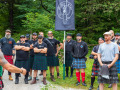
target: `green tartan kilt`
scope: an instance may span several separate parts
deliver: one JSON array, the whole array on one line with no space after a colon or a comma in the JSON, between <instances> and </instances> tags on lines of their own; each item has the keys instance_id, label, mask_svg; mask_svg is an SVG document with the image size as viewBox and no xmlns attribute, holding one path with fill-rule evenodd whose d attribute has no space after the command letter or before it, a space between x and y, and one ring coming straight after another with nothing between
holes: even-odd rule
<instances>
[{"instance_id":1,"label":"green tartan kilt","mask_svg":"<svg viewBox=\"0 0 120 90\"><path fill-rule=\"evenodd\" d=\"M66 67L70 67L72 64L73 58L71 54L72 53L66 53L65 56L65 65Z\"/></svg>"},{"instance_id":2,"label":"green tartan kilt","mask_svg":"<svg viewBox=\"0 0 120 90\"><path fill-rule=\"evenodd\" d=\"M30 59L26 60L16 60L15 62L15 66L19 67L17 68L23 68L21 67L25 68L28 72L30 71L29 60Z\"/></svg>"},{"instance_id":3,"label":"green tartan kilt","mask_svg":"<svg viewBox=\"0 0 120 90\"><path fill-rule=\"evenodd\" d=\"M53 55L51 56L47 56L47 62L48 66L59 66L59 60L58 56Z\"/></svg>"},{"instance_id":4,"label":"green tartan kilt","mask_svg":"<svg viewBox=\"0 0 120 90\"><path fill-rule=\"evenodd\" d=\"M29 61L30 63L30 69L32 69L34 60L34 56L30 56L29 60L30 59Z\"/></svg>"},{"instance_id":5,"label":"green tartan kilt","mask_svg":"<svg viewBox=\"0 0 120 90\"><path fill-rule=\"evenodd\" d=\"M35 70L47 70L47 63L46 56L39 55L35 55L34 58L33 66L32 69Z\"/></svg>"}]
</instances>

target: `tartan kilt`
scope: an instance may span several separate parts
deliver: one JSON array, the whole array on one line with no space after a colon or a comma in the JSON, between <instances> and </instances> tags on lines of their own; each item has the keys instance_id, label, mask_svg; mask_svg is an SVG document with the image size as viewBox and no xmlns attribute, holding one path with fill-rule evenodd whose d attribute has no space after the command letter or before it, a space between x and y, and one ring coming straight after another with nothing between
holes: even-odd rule
<instances>
[{"instance_id":1,"label":"tartan kilt","mask_svg":"<svg viewBox=\"0 0 120 90\"><path fill-rule=\"evenodd\" d=\"M31 69L36 70L47 70L47 63L46 56L39 55L35 55L34 57L33 68Z\"/></svg>"},{"instance_id":2,"label":"tartan kilt","mask_svg":"<svg viewBox=\"0 0 120 90\"><path fill-rule=\"evenodd\" d=\"M71 53L69 52L70 53L65 53L65 65L66 67L70 67L72 64L73 58Z\"/></svg>"},{"instance_id":3,"label":"tartan kilt","mask_svg":"<svg viewBox=\"0 0 120 90\"><path fill-rule=\"evenodd\" d=\"M85 58L80 59L78 58L73 58L72 67L75 69L85 69L86 67Z\"/></svg>"},{"instance_id":4,"label":"tartan kilt","mask_svg":"<svg viewBox=\"0 0 120 90\"><path fill-rule=\"evenodd\" d=\"M59 60L57 55L57 57L54 55L50 56L47 56L47 65L50 66L59 66Z\"/></svg>"},{"instance_id":5,"label":"tartan kilt","mask_svg":"<svg viewBox=\"0 0 120 90\"><path fill-rule=\"evenodd\" d=\"M102 77L101 78L100 72L101 70L101 66L99 66L98 79L98 83L102 83L109 84L118 83L118 77L116 65L115 63L110 69L109 67L109 74L110 72L109 78L111 79L106 79ZM112 62L103 62L103 64L110 64Z\"/></svg>"},{"instance_id":6,"label":"tartan kilt","mask_svg":"<svg viewBox=\"0 0 120 90\"><path fill-rule=\"evenodd\" d=\"M25 68L28 72L30 71L29 60L30 59L26 60L16 60L15 62L15 66L19 67L17 68L23 68L21 67Z\"/></svg>"},{"instance_id":7,"label":"tartan kilt","mask_svg":"<svg viewBox=\"0 0 120 90\"><path fill-rule=\"evenodd\" d=\"M92 74L90 75L94 76L98 76L99 66L99 62L97 61L98 62L94 61L92 68Z\"/></svg>"},{"instance_id":8,"label":"tartan kilt","mask_svg":"<svg viewBox=\"0 0 120 90\"><path fill-rule=\"evenodd\" d=\"M9 63L13 65L13 62L12 55L4 55L4 57Z\"/></svg>"},{"instance_id":9,"label":"tartan kilt","mask_svg":"<svg viewBox=\"0 0 120 90\"><path fill-rule=\"evenodd\" d=\"M30 69L32 69L34 61L34 56L30 56L29 60L30 64Z\"/></svg>"},{"instance_id":10,"label":"tartan kilt","mask_svg":"<svg viewBox=\"0 0 120 90\"><path fill-rule=\"evenodd\" d=\"M120 60L117 60L116 62L117 72L120 73Z\"/></svg>"},{"instance_id":11,"label":"tartan kilt","mask_svg":"<svg viewBox=\"0 0 120 90\"><path fill-rule=\"evenodd\" d=\"M2 90L4 88L4 84L1 78L0 81L0 90Z\"/></svg>"}]
</instances>

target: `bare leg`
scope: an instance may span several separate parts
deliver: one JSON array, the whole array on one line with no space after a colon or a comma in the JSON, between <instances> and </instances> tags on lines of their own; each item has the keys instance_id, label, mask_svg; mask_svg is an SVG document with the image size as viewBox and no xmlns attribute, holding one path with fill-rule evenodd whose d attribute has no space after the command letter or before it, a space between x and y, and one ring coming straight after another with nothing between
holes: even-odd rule
<instances>
[{"instance_id":1,"label":"bare leg","mask_svg":"<svg viewBox=\"0 0 120 90\"><path fill-rule=\"evenodd\" d=\"M117 90L117 84L115 83L116 84L112 84L112 86L113 90Z\"/></svg>"},{"instance_id":2,"label":"bare leg","mask_svg":"<svg viewBox=\"0 0 120 90\"><path fill-rule=\"evenodd\" d=\"M104 84L102 83L99 84L99 89L102 90L104 90Z\"/></svg>"},{"instance_id":3,"label":"bare leg","mask_svg":"<svg viewBox=\"0 0 120 90\"><path fill-rule=\"evenodd\" d=\"M46 70L43 70L43 77L46 77Z\"/></svg>"},{"instance_id":4,"label":"bare leg","mask_svg":"<svg viewBox=\"0 0 120 90\"><path fill-rule=\"evenodd\" d=\"M29 71L30 76L32 76L32 69L30 69L30 73Z\"/></svg>"},{"instance_id":5,"label":"bare leg","mask_svg":"<svg viewBox=\"0 0 120 90\"><path fill-rule=\"evenodd\" d=\"M34 77L37 77L38 70L34 70Z\"/></svg>"}]
</instances>

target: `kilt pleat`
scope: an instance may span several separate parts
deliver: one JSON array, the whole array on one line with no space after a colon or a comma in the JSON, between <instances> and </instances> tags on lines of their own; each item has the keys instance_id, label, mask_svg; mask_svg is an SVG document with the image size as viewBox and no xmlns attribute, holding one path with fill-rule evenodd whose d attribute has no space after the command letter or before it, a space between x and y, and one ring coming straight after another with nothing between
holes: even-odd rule
<instances>
[{"instance_id":1,"label":"kilt pleat","mask_svg":"<svg viewBox=\"0 0 120 90\"><path fill-rule=\"evenodd\" d=\"M28 71L30 71L29 60L30 59L26 60L16 60L15 62L15 66L20 67L18 68L22 68L22 67L26 69Z\"/></svg>"},{"instance_id":2,"label":"kilt pleat","mask_svg":"<svg viewBox=\"0 0 120 90\"><path fill-rule=\"evenodd\" d=\"M9 63L13 65L13 60L11 55L4 55L4 57Z\"/></svg>"},{"instance_id":3,"label":"kilt pleat","mask_svg":"<svg viewBox=\"0 0 120 90\"><path fill-rule=\"evenodd\" d=\"M106 79L102 77L101 77L100 73L101 69L101 66L99 66L98 79L98 83L102 83L109 84L118 83L118 77L116 65L115 63L110 69L109 67L109 74L110 72L109 78L111 79ZM103 62L103 64L110 64L112 62L109 63Z\"/></svg>"},{"instance_id":4,"label":"kilt pleat","mask_svg":"<svg viewBox=\"0 0 120 90\"><path fill-rule=\"evenodd\" d=\"M47 63L46 56L39 55L35 55L34 57L33 68L31 69L36 70L47 70Z\"/></svg>"},{"instance_id":5,"label":"kilt pleat","mask_svg":"<svg viewBox=\"0 0 120 90\"><path fill-rule=\"evenodd\" d=\"M50 66L59 66L59 61L58 56L53 55L51 56L47 56L47 65Z\"/></svg>"},{"instance_id":6,"label":"kilt pleat","mask_svg":"<svg viewBox=\"0 0 120 90\"><path fill-rule=\"evenodd\" d=\"M79 59L80 58L75 59L77 58L73 58L72 67L75 69L85 69L86 67L85 58Z\"/></svg>"},{"instance_id":7,"label":"kilt pleat","mask_svg":"<svg viewBox=\"0 0 120 90\"><path fill-rule=\"evenodd\" d=\"M32 69L34 61L34 56L30 56L29 60L30 59L29 61L30 63L30 69Z\"/></svg>"},{"instance_id":8,"label":"kilt pleat","mask_svg":"<svg viewBox=\"0 0 120 90\"><path fill-rule=\"evenodd\" d=\"M65 56L65 65L66 67L70 67L72 64L73 58L71 54L72 53L66 53Z\"/></svg>"},{"instance_id":9,"label":"kilt pleat","mask_svg":"<svg viewBox=\"0 0 120 90\"><path fill-rule=\"evenodd\" d=\"M119 72L120 74L120 60L117 60L116 65L118 74Z\"/></svg>"},{"instance_id":10,"label":"kilt pleat","mask_svg":"<svg viewBox=\"0 0 120 90\"><path fill-rule=\"evenodd\" d=\"M98 76L99 67L99 63L95 61L94 62L92 68L92 74L90 75L94 76Z\"/></svg>"}]
</instances>

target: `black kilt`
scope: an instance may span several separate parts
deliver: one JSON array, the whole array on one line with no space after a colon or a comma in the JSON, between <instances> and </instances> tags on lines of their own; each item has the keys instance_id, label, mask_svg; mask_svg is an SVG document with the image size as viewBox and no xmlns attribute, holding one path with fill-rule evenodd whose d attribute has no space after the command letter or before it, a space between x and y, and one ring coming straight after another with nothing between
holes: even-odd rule
<instances>
[{"instance_id":1,"label":"black kilt","mask_svg":"<svg viewBox=\"0 0 120 90\"><path fill-rule=\"evenodd\" d=\"M34 60L34 56L30 56L29 60L30 58L29 62L30 60L30 69L32 69Z\"/></svg>"},{"instance_id":2,"label":"black kilt","mask_svg":"<svg viewBox=\"0 0 120 90\"><path fill-rule=\"evenodd\" d=\"M34 60L32 69L35 70L47 70L47 62L45 54L44 56L37 54L39 55L35 55L34 58Z\"/></svg>"},{"instance_id":3,"label":"black kilt","mask_svg":"<svg viewBox=\"0 0 120 90\"><path fill-rule=\"evenodd\" d=\"M66 54L65 52L65 65L66 67L70 67L72 64L73 58L71 52L67 52Z\"/></svg>"},{"instance_id":4,"label":"black kilt","mask_svg":"<svg viewBox=\"0 0 120 90\"><path fill-rule=\"evenodd\" d=\"M23 68L21 67L25 68L28 72L30 71L29 60L30 59L26 60L16 60L15 62L15 66L19 67L17 68Z\"/></svg>"},{"instance_id":5,"label":"black kilt","mask_svg":"<svg viewBox=\"0 0 120 90\"><path fill-rule=\"evenodd\" d=\"M47 56L47 65L50 66L59 66L59 61L58 56L52 55L51 56Z\"/></svg>"},{"instance_id":6,"label":"black kilt","mask_svg":"<svg viewBox=\"0 0 120 90\"><path fill-rule=\"evenodd\" d=\"M110 72L109 78L111 79L106 79L102 77L101 77L100 73L101 69L101 66L99 66L98 79L98 83L112 84L117 83L118 83L118 77L116 65L115 63L110 69L109 67L109 74ZM103 64L110 64L112 62L103 62Z\"/></svg>"},{"instance_id":7,"label":"black kilt","mask_svg":"<svg viewBox=\"0 0 120 90\"><path fill-rule=\"evenodd\" d=\"M92 67L92 74L90 75L94 76L98 76L99 66L98 58L96 61L95 59Z\"/></svg>"}]
</instances>

